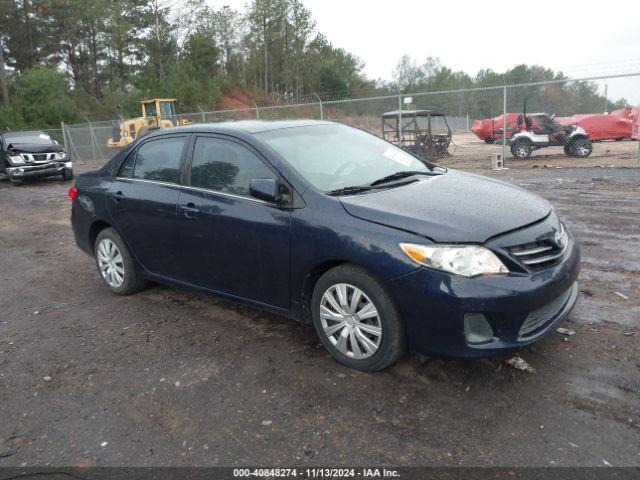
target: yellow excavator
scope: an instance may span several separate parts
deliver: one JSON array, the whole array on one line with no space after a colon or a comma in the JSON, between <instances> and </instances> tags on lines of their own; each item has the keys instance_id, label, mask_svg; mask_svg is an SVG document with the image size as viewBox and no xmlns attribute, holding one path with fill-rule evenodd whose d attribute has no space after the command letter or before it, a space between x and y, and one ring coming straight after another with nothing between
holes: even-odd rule
<instances>
[{"instance_id":1,"label":"yellow excavator","mask_svg":"<svg viewBox=\"0 0 640 480\"><path fill-rule=\"evenodd\" d=\"M107 139L107 148L119 149L125 147L137 139L154 130L189 124L188 120L181 120L177 118L175 108L176 99L166 98L153 98L155 99L141 100L141 106L142 116L137 118L122 120L118 122L114 122L112 138Z\"/></svg>"}]
</instances>

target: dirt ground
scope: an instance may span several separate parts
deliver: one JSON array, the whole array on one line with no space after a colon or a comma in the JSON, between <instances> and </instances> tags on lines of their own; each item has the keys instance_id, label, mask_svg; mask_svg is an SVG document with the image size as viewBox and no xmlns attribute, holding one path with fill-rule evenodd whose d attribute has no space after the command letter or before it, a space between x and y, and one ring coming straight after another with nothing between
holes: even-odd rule
<instances>
[{"instance_id":1,"label":"dirt ground","mask_svg":"<svg viewBox=\"0 0 640 480\"><path fill-rule=\"evenodd\" d=\"M496 172L487 169L486 148L476 161L442 162L512 182L550 199L580 241L583 251L580 299L564 327L576 331L572 337L554 333L519 354L536 370L532 374L509 367L502 358L463 360L412 357L379 374L363 374L337 365L320 346L311 327L209 296L158 286L128 298L113 297L102 284L92 260L75 246L69 223L68 183L50 179L16 187L0 181L1 292L0 334L0 466L187 465L398 465L625 466L640 465L640 188L640 169L629 169L635 162L630 144L623 142L605 148L630 148L612 157L597 156L585 161L549 156L509 164L510 169ZM96 167L87 162L78 166L80 171ZM481 148L471 140L465 148ZM586 166L616 164L616 168Z\"/></svg>"},{"instance_id":2,"label":"dirt ground","mask_svg":"<svg viewBox=\"0 0 640 480\"><path fill-rule=\"evenodd\" d=\"M549 147L540 149L533 152L530 158L524 161L513 159L508 146L506 152L506 162L510 168L535 168L548 166L555 166L572 167L578 165L582 167L589 166L618 166L633 167L637 165L638 159L638 141L628 140L621 141L608 141L594 142L592 155L585 159L570 158L565 156L562 147ZM502 144L496 144L488 145L481 141L473 133L454 134L453 139L454 146L450 147L453 156L444 162L448 166L465 169L485 169L490 163L488 159L492 153L502 153Z\"/></svg>"}]
</instances>

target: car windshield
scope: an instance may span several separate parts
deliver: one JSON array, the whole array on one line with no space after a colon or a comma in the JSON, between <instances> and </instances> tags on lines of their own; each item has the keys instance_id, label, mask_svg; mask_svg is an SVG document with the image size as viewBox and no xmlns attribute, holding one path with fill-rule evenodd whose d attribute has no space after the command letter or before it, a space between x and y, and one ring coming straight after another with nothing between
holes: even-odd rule
<instances>
[{"instance_id":1,"label":"car windshield","mask_svg":"<svg viewBox=\"0 0 640 480\"><path fill-rule=\"evenodd\" d=\"M4 133L4 141L6 145L13 144L34 144L49 145L54 143L50 136L42 132L17 132L13 133Z\"/></svg>"},{"instance_id":2,"label":"car windshield","mask_svg":"<svg viewBox=\"0 0 640 480\"><path fill-rule=\"evenodd\" d=\"M428 165L401 149L373 135L357 129L343 125L333 125L329 124L288 128L258 133L259 137L279 154L308 181L316 188L326 192L350 186L368 185L375 181L398 172L430 172Z\"/></svg>"}]
</instances>

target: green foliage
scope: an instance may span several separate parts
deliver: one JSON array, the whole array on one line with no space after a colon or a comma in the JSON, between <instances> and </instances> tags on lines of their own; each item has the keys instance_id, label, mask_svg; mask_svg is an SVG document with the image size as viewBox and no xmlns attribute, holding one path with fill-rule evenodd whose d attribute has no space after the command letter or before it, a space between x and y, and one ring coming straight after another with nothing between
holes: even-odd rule
<instances>
[{"instance_id":1,"label":"green foliage","mask_svg":"<svg viewBox=\"0 0 640 480\"><path fill-rule=\"evenodd\" d=\"M321 67L319 78L319 87L322 92L335 99L345 98L348 93L348 86L346 80L340 75L338 71L327 66Z\"/></svg>"},{"instance_id":2,"label":"green foliage","mask_svg":"<svg viewBox=\"0 0 640 480\"><path fill-rule=\"evenodd\" d=\"M68 122L77 120L72 99L69 95L65 79L63 75L55 70L41 67L27 70L16 78L12 84L15 100L8 108L4 108L0 115L0 126L12 128L59 128L61 122Z\"/></svg>"}]
</instances>

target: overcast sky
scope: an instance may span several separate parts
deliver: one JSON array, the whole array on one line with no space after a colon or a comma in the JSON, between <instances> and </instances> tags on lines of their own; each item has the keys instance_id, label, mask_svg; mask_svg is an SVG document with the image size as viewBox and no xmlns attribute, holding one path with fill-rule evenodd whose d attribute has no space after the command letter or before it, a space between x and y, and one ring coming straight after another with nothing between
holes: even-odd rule
<instances>
[{"instance_id":1,"label":"overcast sky","mask_svg":"<svg viewBox=\"0 0 640 480\"><path fill-rule=\"evenodd\" d=\"M490 68L499 72L521 63L536 64L562 71L572 77L619 73L640 72L640 0L572 1L527 0L502 2L498 1L358 0L303 0L304 5L311 10L319 31L325 34L332 43L360 57L365 63L365 72L369 77L389 79L400 57L406 53L421 63L428 56L439 57L444 65L473 75L483 68ZM635 103L640 103L640 77L608 80L610 97L624 96ZM243 12L247 0L206 0L215 8L226 4Z\"/></svg>"}]
</instances>

